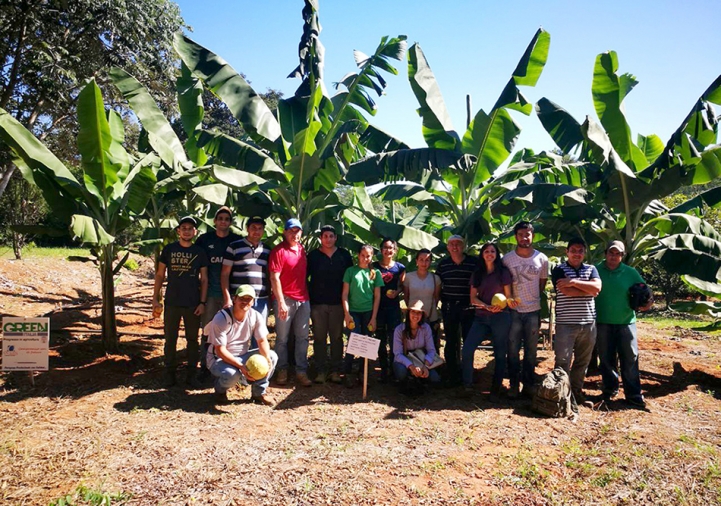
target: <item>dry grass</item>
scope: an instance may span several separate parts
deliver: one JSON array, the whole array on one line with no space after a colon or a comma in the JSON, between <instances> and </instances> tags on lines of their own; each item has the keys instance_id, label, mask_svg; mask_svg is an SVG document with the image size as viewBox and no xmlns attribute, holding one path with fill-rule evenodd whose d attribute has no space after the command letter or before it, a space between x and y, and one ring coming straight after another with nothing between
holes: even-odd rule
<instances>
[{"instance_id":1,"label":"dry grass","mask_svg":"<svg viewBox=\"0 0 721 506\"><path fill-rule=\"evenodd\" d=\"M439 389L418 400L399 396L393 386L371 381L368 401L361 401L361 391L328 384L295 391L292 387L270 389L280 404L272 409L248 403L249 391L233 390L231 406L215 407L211 391L160 390L161 339L124 336L124 355L104 357L94 336L63 332L62 328L93 328L97 316L92 306L81 313L53 313L51 372L38 375L33 389L24 375L6 377L0 389L0 410L3 422L0 432L0 500L5 504L100 504L102 499L115 504L522 504L714 504L721 502L721 414L721 346L716 338L697 339L692 335L673 341L673 330L641 325L642 379L649 403L648 411L628 409L621 400L602 410L582 409L578 423L533 416L527 401L489 404L484 394L491 378L488 352L478 352L476 366L480 370L479 395L464 400L452 389ZM43 266L28 267L0 260L0 271L7 280L0 293L0 307L5 315L33 309L40 314L84 289L93 303L93 287L75 284L93 274L78 269L42 292L29 287L46 285L26 277ZM158 323L148 320L149 280L126 275L120 285L122 329L159 333ZM599 393L600 376L590 376L586 386L589 393ZM542 369L551 367L550 351L542 351ZM26 275L25 282L13 281L14 268ZM13 283L26 286L14 293ZM88 268L74 263L72 269Z\"/></svg>"}]
</instances>

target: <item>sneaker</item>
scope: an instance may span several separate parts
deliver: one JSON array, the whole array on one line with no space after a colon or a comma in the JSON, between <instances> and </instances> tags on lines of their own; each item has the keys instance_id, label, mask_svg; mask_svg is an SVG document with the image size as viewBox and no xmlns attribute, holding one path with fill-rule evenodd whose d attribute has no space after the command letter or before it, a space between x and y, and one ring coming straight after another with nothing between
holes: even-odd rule
<instances>
[{"instance_id":1,"label":"sneaker","mask_svg":"<svg viewBox=\"0 0 721 506\"><path fill-rule=\"evenodd\" d=\"M524 385L520 393L520 397L524 399L532 399L534 395L534 392L536 388L535 386L528 386Z\"/></svg>"},{"instance_id":2,"label":"sneaker","mask_svg":"<svg viewBox=\"0 0 721 506\"><path fill-rule=\"evenodd\" d=\"M270 407L275 406L275 401L267 394L263 394L261 395L255 395L251 396L251 401L255 403Z\"/></svg>"},{"instance_id":3,"label":"sneaker","mask_svg":"<svg viewBox=\"0 0 721 506\"><path fill-rule=\"evenodd\" d=\"M512 400L517 400L520 394L520 386L517 384L512 384L509 391L508 392L508 398Z\"/></svg>"},{"instance_id":4,"label":"sneaker","mask_svg":"<svg viewBox=\"0 0 721 506\"><path fill-rule=\"evenodd\" d=\"M645 399L641 396L639 397L627 398L626 401L629 405L639 408L643 409L647 408Z\"/></svg>"},{"instance_id":5,"label":"sneaker","mask_svg":"<svg viewBox=\"0 0 721 506\"><path fill-rule=\"evenodd\" d=\"M275 383L282 386L287 384L288 380L288 373L287 369L282 369L277 372L275 376Z\"/></svg>"},{"instance_id":6,"label":"sneaker","mask_svg":"<svg viewBox=\"0 0 721 506\"><path fill-rule=\"evenodd\" d=\"M215 392L214 395L214 401L216 405L226 405L230 403L229 399L227 395L227 392Z\"/></svg>"},{"instance_id":7,"label":"sneaker","mask_svg":"<svg viewBox=\"0 0 721 506\"><path fill-rule=\"evenodd\" d=\"M343 381L339 373L337 372L332 372L329 377L328 380L332 383L337 384L341 384Z\"/></svg>"},{"instance_id":8,"label":"sneaker","mask_svg":"<svg viewBox=\"0 0 721 506\"><path fill-rule=\"evenodd\" d=\"M297 383L301 385L301 386L308 387L312 385L312 381L310 380L305 372L301 372L296 374L296 379Z\"/></svg>"},{"instance_id":9,"label":"sneaker","mask_svg":"<svg viewBox=\"0 0 721 506\"><path fill-rule=\"evenodd\" d=\"M353 388L355 387L357 382L355 376L351 373L347 373L349 374L346 374L343 380L344 381L344 385L348 388Z\"/></svg>"},{"instance_id":10,"label":"sneaker","mask_svg":"<svg viewBox=\"0 0 721 506\"><path fill-rule=\"evenodd\" d=\"M325 372L319 372L316 376L314 380L315 383L321 384L325 383L327 378Z\"/></svg>"},{"instance_id":11,"label":"sneaker","mask_svg":"<svg viewBox=\"0 0 721 506\"><path fill-rule=\"evenodd\" d=\"M175 370L167 369L163 373L162 386L165 388L169 388L177 384L175 374Z\"/></svg>"}]
</instances>

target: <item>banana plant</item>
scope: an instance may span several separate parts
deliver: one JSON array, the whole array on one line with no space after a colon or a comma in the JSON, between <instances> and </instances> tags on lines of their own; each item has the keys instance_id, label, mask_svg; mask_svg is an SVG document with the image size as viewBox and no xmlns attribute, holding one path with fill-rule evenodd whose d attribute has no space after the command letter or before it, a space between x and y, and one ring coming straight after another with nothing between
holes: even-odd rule
<instances>
[{"instance_id":1,"label":"banana plant","mask_svg":"<svg viewBox=\"0 0 721 506\"><path fill-rule=\"evenodd\" d=\"M721 263L721 237L702 218L704 208L721 205L721 192L710 190L669 211L659 200L684 186L707 183L721 176L721 147L717 145L718 121L712 104L721 104L721 75L709 86L665 145L656 135L638 135L635 143L624 113L623 100L638 82L631 74L618 74L618 57L613 51L597 55L591 92L600 124L588 117L581 124L561 107L544 97L535 105L539 119L563 155L576 157L573 166L575 174L572 179L560 177L572 166L549 163L544 154L523 153L517 161L524 174L511 189L493 204L494 211L502 212L512 208L540 218L544 233L559 240L581 231L590 243L604 244L612 240L623 240L627 251L626 262L634 266L649 258L657 259L670 272L686 275L687 279L710 283L718 282ZM559 199L525 201L517 198L522 192L538 191L544 184L555 191L567 190L577 197L573 203Z\"/></svg>"},{"instance_id":2,"label":"banana plant","mask_svg":"<svg viewBox=\"0 0 721 506\"><path fill-rule=\"evenodd\" d=\"M516 111L529 116L533 107L520 91L519 86L536 86L547 60L550 43L550 34L540 28L527 47L515 70L490 111L479 110L462 136L455 131L439 88L426 57L417 42L408 51L408 74L412 89L420 104L419 113L422 119L422 132L428 148L400 149L378 153L352 165L347 176L350 182L363 182L368 185L384 182L412 181L423 185L423 192L412 186L394 189L393 195L410 205L424 206L430 202L442 207L441 218L428 224L427 230L441 237L455 233L464 235L469 242L475 242L482 237L498 234L496 218L491 215L490 204L499 193L496 171L508 159L521 130L509 112Z\"/></svg>"},{"instance_id":3,"label":"banana plant","mask_svg":"<svg viewBox=\"0 0 721 506\"><path fill-rule=\"evenodd\" d=\"M82 182L78 181L69 169L37 139L8 113L0 108L0 138L11 148L14 159L24 178L40 188L54 215L68 224L68 231L73 238L89 247L100 272L102 289L102 341L107 352L118 350L118 338L115 317L114 279L130 254L127 247L115 240L146 207L156 182L156 172L161 161L153 152L137 160L123 149L124 131L121 117L112 110L106 110L99 87L92 79L81 91L77 100L79 130L77 141L83 175Z\"/></svg>"},{"instance_id":4,"label":"banana plant","mask_svg":"<svg viewBox=\"0 0 721 506\"><path fill-rule=\"evenodd\" d=\"M289 77L301 78L301 83L293 96L279 101L276 118L265 106L247 82L222 58L185 36L178 34L175 40L175 48L184 64L195 78L224 101L249 134L247 138L234 139L212 132L201 132L197 144L204 148L215 164L242 156L243 161L233 166L251 172L250 166L256 163L272 170L262 181L258 180L252 185L243 185L237 173L213 170L213 176L217 182L238 190L237 210L246 215L275 216L282 219L298 217L306 230L313 230L318 224L342 220L343 207L337 195L349 165L365 156L367 148L360 140L374 145L385 141L381 131L369 127L366 114L374 115L376 110L373 94L381 95L387 85L383 73L398 74L391 61L402 59L406 47L405 36L384 37L372 55L354 52L357 70L344 76L336 85L338 92L330 96L323 80L323 47L320 42L317 3L306 0L303 11L304 31L299 48L299 64Z\"/></svg>"}]
</instances>

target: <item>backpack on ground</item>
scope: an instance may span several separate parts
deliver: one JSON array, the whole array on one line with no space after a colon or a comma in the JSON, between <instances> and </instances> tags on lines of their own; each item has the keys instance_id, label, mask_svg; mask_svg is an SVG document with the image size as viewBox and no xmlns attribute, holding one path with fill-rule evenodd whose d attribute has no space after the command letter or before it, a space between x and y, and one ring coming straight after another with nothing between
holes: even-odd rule
<instances>
[{"instance_id":1,"label":"backpack on ground","mask_svg":"<svg viewBox=\"0 0 721 506\"><path fill-rule=\"evenodd\" d=\"M578 413L576 402L571 390L570 379L567 373L562 368L558 367L552 371L545 375L533 396L532 403L532 410L536 412L553 418L568 417L575 417Z\"/></svg>"}]
</instances>

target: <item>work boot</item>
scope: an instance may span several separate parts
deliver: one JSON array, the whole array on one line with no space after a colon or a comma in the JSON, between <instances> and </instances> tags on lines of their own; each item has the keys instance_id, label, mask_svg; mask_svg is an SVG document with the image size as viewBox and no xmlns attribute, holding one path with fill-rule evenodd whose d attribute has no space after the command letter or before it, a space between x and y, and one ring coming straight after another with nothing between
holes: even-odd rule
<instances>
[{"instance_id":1,"label":"work boot","mask_svg":"<svg viewBox=\"0 0 721 506\"><path fill-rule=\"evenodd\" d=\"M163 373L162 386L165 388L170 388L176 385L175 369L166 368Z\"/></svg>"},{"instance_id":2,"label":"work boot","mask_svg":"<svg viewBox=\"0 0 721 506\"><path fill-rule=\"evenodd\" d=\"M343 381L339 373L337 372L332 372L329 377L328 380L332 383L337 384L341 384Z\"/></svg>"},{"instance_id":3,"label":"work boot","mask_svg":"<svg viewBox=\"0 0 721 506\"><path fill-rule=\"evenodd\" d=\"M312 381L310 380L305 372L300 372L296 374L296 380L298 384L305 387L309 387L312 385Z\"/></svg>"},{"instance_id":4,"label":"work boot","mask_svg":"<svg viewBox=\"0 0 721 506\"><path fill-rule=\"evenodd\" d=\"M214 395L214 401L216 405L226 405L230 404L230 401L228 397L227 392L215 392Z\"/></svg>"},{"instance_id":5,"label":"work boot","mask_svg":"<svg viewBox=\"0 0 721 506\"><path fill-rule=\"evenodd\" d=\"M512 400L518 399L518 398L520 394L520 388L519 384L512 384L508 393L508 398Z\"/></svg>"},{"instance_id":6,"label":"work boot","mask_svg":"<svg viewBox=\"0 0 721 506\"><path fill-rule=\"evenodd\" d=\"M252 395L251 398L252 402L266 406L271 407L275 406L275 401L267 394L262 394L260 395Z\"/></svg>"},{"instance_id":7,"label":"work boot","mask_svg":"<svg viewBox=\"0 0 721 506\"><path fill-rule=\"evenodd\" d=\"M315 383L322 384L326 382L326 373L324 372L319 372L316 376L314 380Z\"/></svg>"},{"instance_id":8,"label":"work boot","mask_svg":"<svg viewBox=\"0 0 721 506\"><path fill-rule=\"evenodd\" d=\"M202 384L197 377L197 372L195 368L190 368L187 370L186 381L186 386L193 390L202 388Z\"/></svg>"},{"instance_id":9,"label":"work boot","mask_svg":"<svg viewBox=\"0 0 721 506\"><path fill-rule=\"evenodd\" d=\"M282 369L276 372L275 379L277 385L283 386L287 384L288 380L288 373L287 369Z\"/></svg>"}]
</instances>

